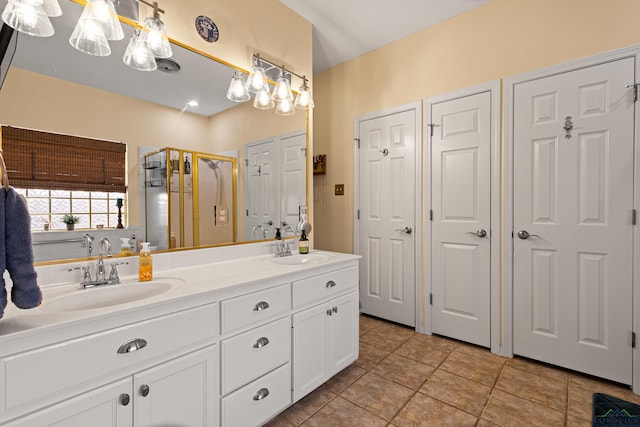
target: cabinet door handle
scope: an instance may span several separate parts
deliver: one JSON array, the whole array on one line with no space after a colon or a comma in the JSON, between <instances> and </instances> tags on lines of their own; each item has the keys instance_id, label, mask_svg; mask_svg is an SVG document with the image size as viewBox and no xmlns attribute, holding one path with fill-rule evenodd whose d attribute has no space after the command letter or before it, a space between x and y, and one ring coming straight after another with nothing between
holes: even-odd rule
<instances>
[{"instance_id":1,"label":"cabinet door handle","mask_svg":"<svg viewBox=\"0 0 640 427\"><path fill-rule=\"evenodd\" d=\"M269 390L266 388L263 388L258 391L258 393L257 391L253 397L253 400L257 401L261 400L265 398L269 395Z\"/></svg>"},{"instance_id":2,"label":"cabinet door handle","mask_svg":"<svg viewBox=\"0 0 640 427\"><path fill-rule=\"evenodd\" d=\"M148 396L148 395L150 391L149 385L145 384L143 384L140 388L140 394L144 397Z\"/></svg>"},{"instance_id":3,"label":"cabinet door handle","mask_svg":"<svg viewBox=\"0 0 640 427\"><path fill-rule=\"evenodd\" d=\"M331 288L336 286L336 283L333 281L331 280L327 282L325 286L328 288Z\"/></svg>"},{"instance_id":4,"label":"cabinet door handle","mask_svg":"<svg viewBox=\"0 0 640 427\"><path fill-rule=\"evenodd\" d=\"M126 342L119 347L117 351L118 354L124 354L133 352L143 348L147 346L147 341L140 338L136 338Z\"/></svg>"},{"instance_id":5,"label":"cabinet door handle","mask_svg":"<svg viewBox=\"0 0 640 427\"><path fill-rule=\"evenodd\" d=\"M261 301L254 306L253 311L261 311L269 308L270 306L267 302L263 301Z\"/></svg>"},{"instance_id":6,"label":"cabinet door handle","mask_svg":"<svg viewBox=\"0 0 640 427\"><path fill-rule=\"evenodd\" d=\"M119 399L120 403L122 406L126 406L128 405L130 401L130 397L129 394L124 393L120 395Z\"/></svg>"},{"instance_id":7,"label":"cabinet door handle","mask_svg":"<svg viewBox=\"0 0 640 427\"><path fill-rule=\"evenodd\" d=\"M269 344L270 340L266 337L261 337L254 343L253 348L261 348Z\"/></svg>"},{"instance_id":8,"label":"cabinet door handle","mask_svg":"<svg viewBox=\"0 0 640 427\"><path fill-rule=\"evenodd\" d=\"M326 313L327 313L328 316L331 316L332 314L332 310L330 309L328 309Z\"/></svg>"},{"instance_id":9,"label":"cabinet door handle","mask_svg":"<svg viewBox=\"0 0 640 427\"><path fill-rule=\"evenodd\" d=\"M338 307L336 306L335 305L332 309L333 313L336 313L337 315L338 311Z\"/></svg>"}]
</instances>

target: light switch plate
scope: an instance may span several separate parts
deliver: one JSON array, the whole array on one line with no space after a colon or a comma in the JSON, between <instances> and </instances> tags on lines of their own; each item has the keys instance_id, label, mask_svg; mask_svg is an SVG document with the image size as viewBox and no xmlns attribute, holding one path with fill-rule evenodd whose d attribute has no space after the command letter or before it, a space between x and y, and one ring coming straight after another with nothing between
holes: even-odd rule
<instances>
[{"instance_id":1,"label":"light switch plate","mask_svg":"<svg viewBox=\"0 0 640 427\"><path fill-rule=\"evenodd\" d=\"M335 195L344 195L344 184L336 184L335 187Z\"/></svg>"}]
</instances>

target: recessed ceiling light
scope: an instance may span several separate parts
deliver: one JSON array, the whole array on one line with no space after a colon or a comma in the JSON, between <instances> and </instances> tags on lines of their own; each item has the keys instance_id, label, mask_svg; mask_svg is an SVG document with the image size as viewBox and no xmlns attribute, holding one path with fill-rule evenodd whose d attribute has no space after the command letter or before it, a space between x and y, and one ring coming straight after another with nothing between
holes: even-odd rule
<instances>
[{"instance_id":1,"label":"recessed ceiling light","mask_svg":"<svg viewBox=\"0 0 640 427\"><path fill-rule=\"evenodd\" d=\"M192 100L187 102L187 105L193 107L197 107L199 105L198 101L194 100Z\"/></svg>"}]
</instances>

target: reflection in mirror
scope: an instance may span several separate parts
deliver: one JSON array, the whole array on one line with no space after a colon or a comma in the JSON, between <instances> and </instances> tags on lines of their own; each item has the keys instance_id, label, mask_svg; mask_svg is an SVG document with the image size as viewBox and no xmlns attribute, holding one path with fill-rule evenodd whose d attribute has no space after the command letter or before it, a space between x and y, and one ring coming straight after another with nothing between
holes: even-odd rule
<instances>
[{"instance_id":1,"label":"reflection in mirror","mask_svg":"<svg viewBox=\"0 0 640 427\"><path fill-rule=\"evenodd\" d=\"M126 224L138 238L149 228L145 221L145 186L144 153L166 147L201 153L237 153L236 207L230 202L229 219L235 218L234 236L227 241L242 241L255 239L245 234L245 177L244 146L248 143L306 128L307 112L299 111L293 116L277 116L273 110L261 111L254 109L250 103L237 104L225 99L228 85L236 70L182 45L173 43L173 59L180 65L179 71L170 74L162 71L144 72L133 70L122 63L121 56L132 29L124 24L125 38L123 42L112 42L112 56L99 58L79 53L67 41L83 8L69 0L60 3L64 10L62 17L52 19L57 34L52 38L36 38L18 34L13 62L0 91L0 115L3 124L58 133L124 142L127 146L127 194L125 202ZM63 247L47 244L38 247L47 249L48 255L64 259L87 256L80 243L69 243ZM190 236L185 233L176 235L176 246L203 245L210 244L196 235ZM33 232L34 241L48 237L47 232ZM64 240L71 232L61 232L54 240ZM226 202L221 202L223 209L215 218L225 217ZM213 213L211 201L202 209ZM171 247L171 233L163 240ZM191 100L197 100L198 106L186 104ZM0 0L0 7L4 7L7 0ZM10 59L11 46L4 61ZM275 193L269 197L274 200L279 196Z\"/></svg>"},{"instance_id":2,"label":"reflection in mirror","mask_svg":"<svg viewBox=\"0 0 640 427\"><path fill-rule=\"evenodd\" d=\"M146 154L144 162L145 176L146 238L154 247L160 250L206 245L217 245L236 242L236 204L235 197L236 175L236 162L235 158L170 148L164 148L158 151Z\"/></svg>"}]
</instances>

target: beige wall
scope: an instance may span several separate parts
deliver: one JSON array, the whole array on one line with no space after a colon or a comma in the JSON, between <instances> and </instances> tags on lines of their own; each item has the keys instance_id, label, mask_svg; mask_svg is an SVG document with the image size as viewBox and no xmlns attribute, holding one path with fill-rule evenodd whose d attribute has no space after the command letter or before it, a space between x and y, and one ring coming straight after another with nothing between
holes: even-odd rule
<instances>
[{"instance_id":1,"label":"beige wall","mask_svg":"<svg viewBox=\"0 0 640 427\"><path fill-rule=\"evenodd\" d=\"M353 137L354 117L509 76L579 58L640 43L640 3L636 0L492 0L488 4L321 73L315 76L314 154L328 154L327 175L314 177L315 244L317 248L347 252L353 252L354 162ZM333 196L333 185L345 183L345 196Z\"/></svg>"},{"instance_id":2,"label":"beige wall","mask_svg":"<svg viewBox=\"0 0 640 427\"><path fill-rule=\"evenodd\" d=\"M175 110L25 71L13 68L8 74L0 93L0 123L4 124L41 130L125 142L128 149L129 225L141 224L138 200L140 196L139 169L139 147L177 147L204 152L218 152L236 149L242 154L242 144L304 127L305 113L283 118L275 115L274 111L257 111L248 103L228 111L220 117L207 118ZM276 0L217 0L213 8L209 2L197 0L163 0L159 6L167 11L162 17L170 37L241 68L250 68L252 54L259 51L265 58L273 58L302 74L309 74L312 68L311 45L311 25ZM196 15L207 14L219 25L221 33L219 43L206 43L197 34L193 25Z\"/></svg>"}]
</instances>

